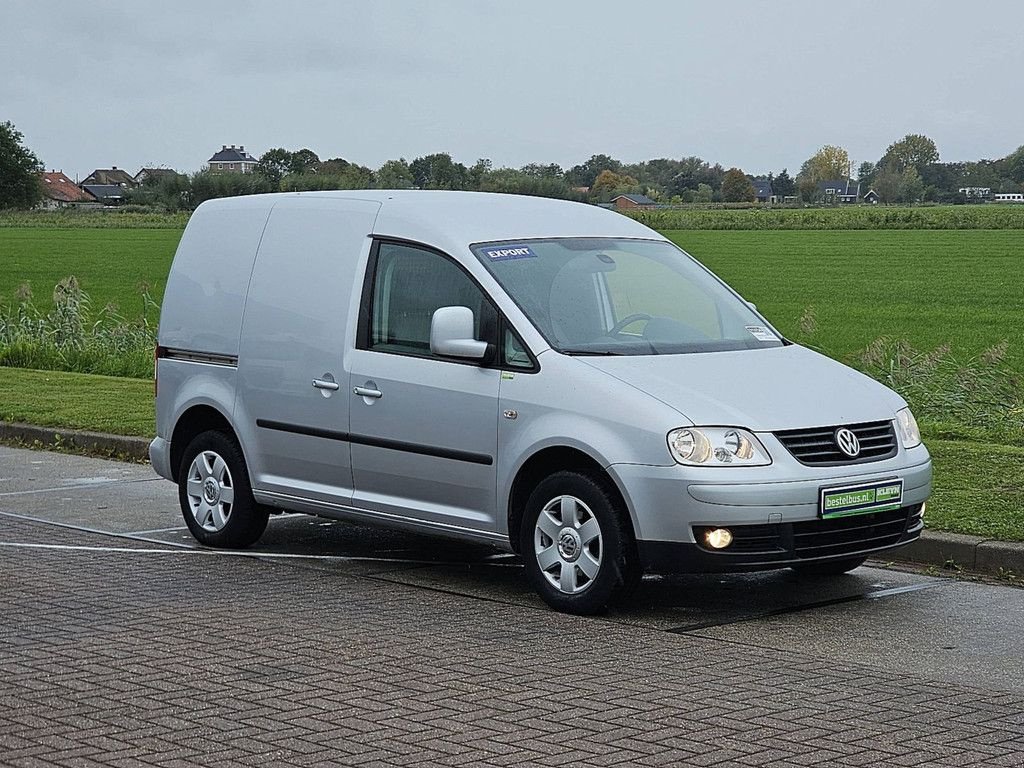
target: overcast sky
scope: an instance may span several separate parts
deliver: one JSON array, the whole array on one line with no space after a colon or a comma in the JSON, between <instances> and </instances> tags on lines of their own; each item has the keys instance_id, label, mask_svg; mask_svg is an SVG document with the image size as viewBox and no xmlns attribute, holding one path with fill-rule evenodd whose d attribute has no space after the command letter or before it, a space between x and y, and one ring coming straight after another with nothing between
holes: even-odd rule
<instances>
[{"instance_id":1,"label":"overcast sky","mask_svg":"<svg viewBox=\"0 0 1024 768\"><path fill-rule=\"evenodd\" d=\"M82 177L95 168L115 165L134 173L144 164L196 171L224 144L242 144L256 157L271 147L311 148L323 159L338 156L375 168L388 159L444 151L468 165L485 156L497 166L537 162L572 166L599 152L627 161L695 155L754 173L796 168L825 143L844 145L855 162L879 159L888 144L912 131L934 138L944 161L1003 157L1024 142L1024 1L951 2L891 0L752 2L502 0L256 2L4 0L4 31L0 54L0 121L11 120L47 167Z\"/></svg>"}]
</instances>

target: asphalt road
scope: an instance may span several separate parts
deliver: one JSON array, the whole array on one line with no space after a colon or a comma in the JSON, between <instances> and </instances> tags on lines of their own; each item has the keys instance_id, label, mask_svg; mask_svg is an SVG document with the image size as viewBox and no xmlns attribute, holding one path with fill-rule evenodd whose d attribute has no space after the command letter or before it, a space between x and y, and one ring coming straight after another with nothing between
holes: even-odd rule
<instances>
[{"instance_id":1,"label":"asphalt road","mask_svg":"<svg viewBox=\"0 0 1024 768\"><path fill-rule=\"evenodd\" d=\"M694 576L645 580L632 606L596 619L551 613L529 590L517 559L493 550L296 515L274 517L261 543L242 555L199 549L181 522L175 488L144 466L0 447L0 765L15 765L484 764L843 765L1024 765L1024 590L868 566L842 577L799 578L787 571L741 576Z\"/></svg>"}]
</instances>

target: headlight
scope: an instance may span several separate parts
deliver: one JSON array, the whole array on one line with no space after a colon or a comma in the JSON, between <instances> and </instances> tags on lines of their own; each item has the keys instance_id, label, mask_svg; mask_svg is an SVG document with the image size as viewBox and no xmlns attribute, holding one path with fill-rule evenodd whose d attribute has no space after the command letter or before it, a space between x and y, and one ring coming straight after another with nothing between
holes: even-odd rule
<instances>
[{"instance_id":1,"label":"headlight","mask_svg":"<svg viewBox=\"0 0 1024 768\"><path fill-rule=\"evenodd\" d=\"M897 430L904 448L907 449L914 448L922 443L920 431L915 418L909 408L904 408L896 413L896 420Z\"/></svg>"},{"instance_id":2,"label":"headlight","mask_svg":"<svg viewBox=\"0 0 1024 768\"><path fill-rule=\"evenodd\" d=\"M672 430L667 436L669 450L675 461L681 464L695 466L759 466L771 464L771 460L766 450L752 433L743 429L728 427L688 427Z\"/></svg>"}]
</instances>

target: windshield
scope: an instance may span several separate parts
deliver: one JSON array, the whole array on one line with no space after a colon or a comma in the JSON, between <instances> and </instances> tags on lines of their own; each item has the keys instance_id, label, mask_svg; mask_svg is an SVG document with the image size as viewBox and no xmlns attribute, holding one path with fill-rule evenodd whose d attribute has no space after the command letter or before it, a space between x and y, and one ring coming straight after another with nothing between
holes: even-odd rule
<instances>
[{"instance_id":1,"label":"windshield","mask_svg":"<svg viewBox=\"0 0 1024 768\"><path fill-rule=\"evenodd\" d=\"M471 248L554 349L567 354L592 355L651 355L751 349L782 346L782 340L739 298L683 251L664 241L599 238L562 238L477 244Z\"/></svg>"}]
</instances>

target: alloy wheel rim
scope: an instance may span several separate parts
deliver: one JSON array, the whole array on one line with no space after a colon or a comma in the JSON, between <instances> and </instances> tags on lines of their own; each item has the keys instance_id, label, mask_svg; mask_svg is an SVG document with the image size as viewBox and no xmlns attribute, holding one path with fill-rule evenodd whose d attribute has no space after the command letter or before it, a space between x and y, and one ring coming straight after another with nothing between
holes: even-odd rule
<instances>
[{"instance_id":1,"label":"alloy wheel rim","mask_svg":"<svg viewBox=\"0 0 1024 768\"><path fill-rule=\"evenodd\" d=\"M582 593L592 585L600 570L603 556L603 540L600 526L591 509L579 498L569 495L562 495L551 500L542 509L535 526L534 539L535 556L541 572L549 583L561 593L570 595Z\"/></svg>"},{"instance_id":2,"label":"alloy wheel rim","mask_svg":"<svg viewBox=\"0 0 1024 768\"><path fill-rule=\"evenodd\" d=\"M233 507L234 487L232 476L224 459L214 451L201 451L193 460L188 471L186 491L191 512L198 525L206 531L215 532L222 530L228 522Z\"/></svg>"}]
</instances>

